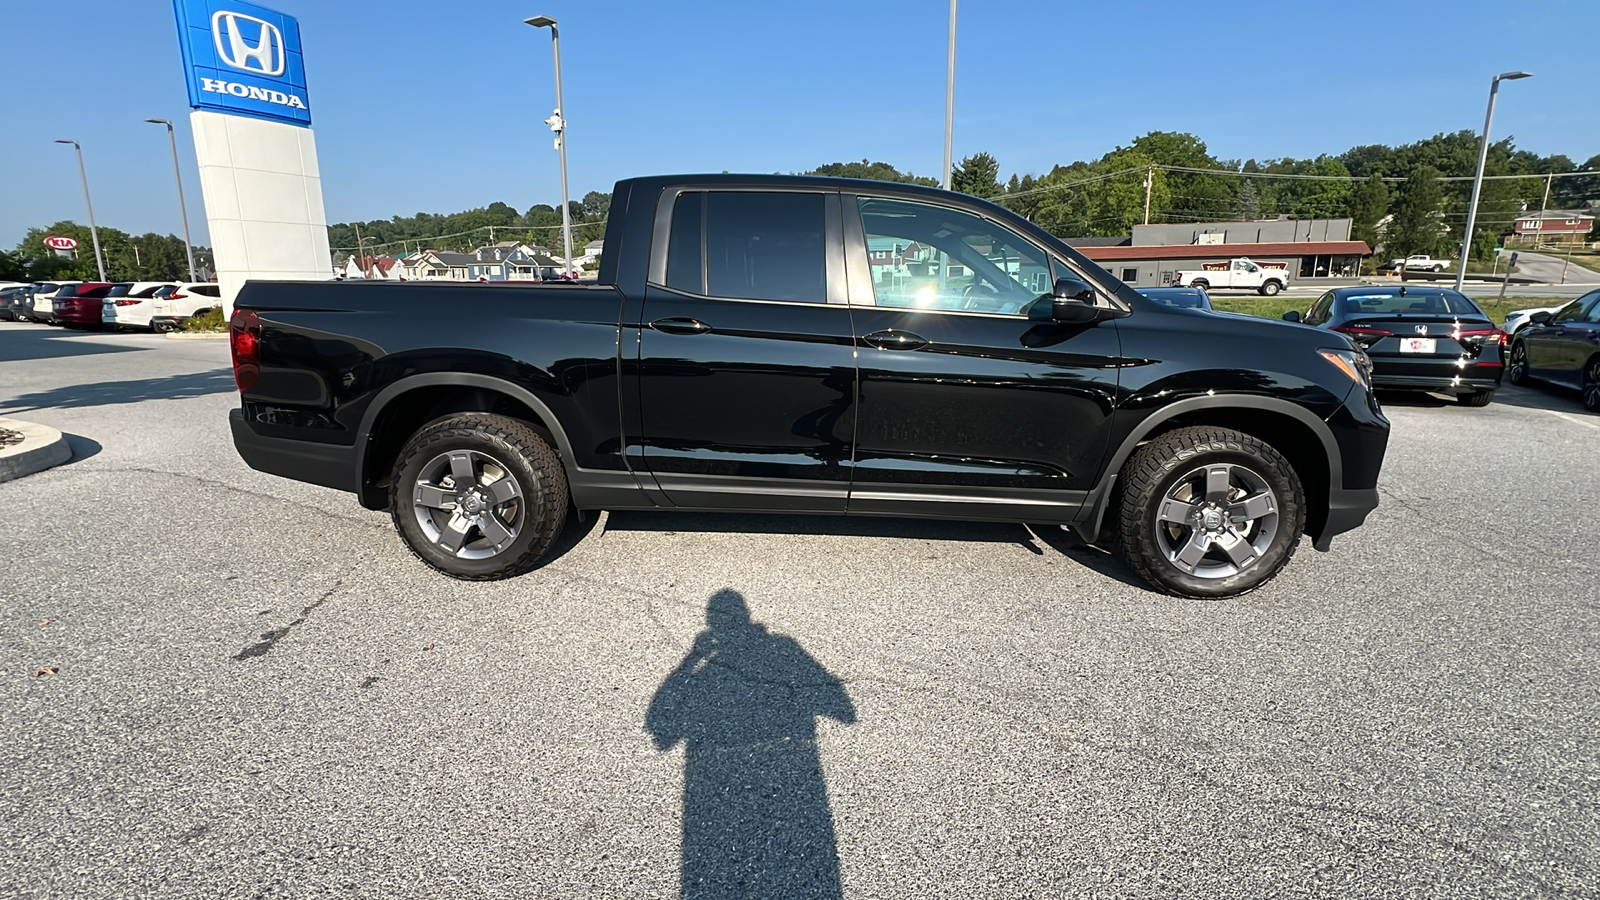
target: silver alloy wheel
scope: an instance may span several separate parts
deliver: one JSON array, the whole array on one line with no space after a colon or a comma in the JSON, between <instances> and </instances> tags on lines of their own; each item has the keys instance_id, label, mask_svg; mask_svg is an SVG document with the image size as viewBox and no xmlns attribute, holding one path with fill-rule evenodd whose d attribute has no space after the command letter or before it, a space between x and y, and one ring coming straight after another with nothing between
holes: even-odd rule
<instances>
[{"instance_id":1,"label":"silver alloy wheel","mask_svg":"<svg viewBox=\"0 0 1600 900\"><path fill-rule=\"evenodd\" d=\"M1177 481L1162 500L1154 525L1156 540L1167 560L1182 572L1199 578L1218 579L1233 576L1259 561L1270 547L1278 529L1279 506L1275 493L1263 477L1245 466L1229 463L1213 463L1190 471Z\"/></svg>"},{"instance_id":2,"label":"silver alloy wheel","mask_svg":"<svg viewBox=\"0 0 1600 900\"><path fill-rule=\"evenodd\" d=\"M494 557L508 548L523 528L527 512L521 487L504 464L481 451L450 450L433 458L419 470L413 489L414 516L422 531L430 541L458 558L479 560Z\"/></svg>"},{"instance_id":3,"label":"silver alloy wheel","mask_svg":"<svg viewBox=\"0 0 1600 900\"><path fill-rule=\"evenodd\" d=\"M1589 364L1583 386L1584 392L1584 401L1587 408L1592 411L1600 411L1600 359L1596 359Z\"/></svg>"}]
</instances>

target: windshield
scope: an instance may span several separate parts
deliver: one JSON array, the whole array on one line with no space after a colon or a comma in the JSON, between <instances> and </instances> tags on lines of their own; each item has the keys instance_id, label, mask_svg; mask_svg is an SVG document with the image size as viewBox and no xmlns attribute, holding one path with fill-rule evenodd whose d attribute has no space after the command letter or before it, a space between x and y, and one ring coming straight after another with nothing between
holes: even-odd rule
<instances>
[{"instance_id":1,"label":"windshield","mask_svg":"<svg viewBox=\"0 0 1600 900\"><path fill-rule=\"evenodd\" d=\"M1358 294L1348 295L1340 299L1341 309L1349 315L1369 315L1373 314L1392 315L1418 314L1423 315L1460 315L1481 316L1485 314L1464 296L1453 291L1435 290L1429 291L1388 292L1379 294Z\"/></svg>"}]
</instances>

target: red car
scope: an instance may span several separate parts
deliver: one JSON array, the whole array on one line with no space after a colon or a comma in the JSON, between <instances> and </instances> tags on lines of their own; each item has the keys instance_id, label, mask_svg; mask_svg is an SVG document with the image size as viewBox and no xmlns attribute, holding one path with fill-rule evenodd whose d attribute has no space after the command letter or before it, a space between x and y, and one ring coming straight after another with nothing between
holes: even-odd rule
<instances>
[{"instance_id":1,"label":"red car","mask_svg":"<svg viewBox=\"0 0 1600 900\"><path fill-rule=\"evenodd\" d=\"M52 315L56 321L69 326L97 330L101 327L102 319L103 300L114 285L108 283L85 282L71 287L63 287L52 300Z\"/></svg>"}]
</instances>

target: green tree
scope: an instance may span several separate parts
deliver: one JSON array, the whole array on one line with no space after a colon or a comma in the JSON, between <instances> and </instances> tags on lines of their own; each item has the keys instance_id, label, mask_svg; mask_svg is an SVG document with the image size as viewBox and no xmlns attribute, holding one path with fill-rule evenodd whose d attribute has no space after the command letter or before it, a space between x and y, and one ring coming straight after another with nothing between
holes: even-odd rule
<instances>
[{"instance_id":1,"label":"green tree","mask_svg":"<svg viewBox=\"0 0 1600 900\"><path fill-rule=\"evenodd\" d=\"M27 270L18 257L0 250L0 281L9 281L18 282L29 280Z\"/></svg>"},{"instance_id":2,"label":"green tree","mask_svg":"<svg viewBox=\"0 0 1600 900\"><path fill-rule=\"evenodd\" d=\"M890 164L863 159L859 163L851 162L837 162L823 165L802 174L822 176L852 178L918 184L935 188L941 184L938 179L916 176L908 172L901 172Z\"/></svg>"},{"instance_id":3,"label":"green tree","mask_svg":"<svg viewBox=\"0 0 1600 900\"><path fill-rule=\"evenodd\" d=\"M1349 205L1352 222L1352 238L1363 241L1376 250L1378 246L1377 224L1388 213L1389 199L1389 188L1380 175L1375 173L1355 186L1352 192Z\"/></svg>"},{"instance_id":4,"label":"green tree","mask_svg":"<svg viewBox=\"0 0 1600 900\"><path fill-rule=\"evenodd\" d=\"M994 197L1001 192L998 161L988 152L981 152L962 159L951 174L951 188L955 191L983 198Z\"/></svg>"},{"instance_id":5,"label":"green tree","mask_svg":"<svg viewBox=\"0 0 1600 900\"><path fill-rule=\"evenodd\" d=\"M1423 165L1414 171L1400 189L1395 205L1394 217L1388 231L1388 247L1391 254L1397 256L1417 254L1439 254L1443 245L1445 233L1441 216L1444 194L1438 181L1439 173L1433 166Z\"/></svg>"}]
</instances>

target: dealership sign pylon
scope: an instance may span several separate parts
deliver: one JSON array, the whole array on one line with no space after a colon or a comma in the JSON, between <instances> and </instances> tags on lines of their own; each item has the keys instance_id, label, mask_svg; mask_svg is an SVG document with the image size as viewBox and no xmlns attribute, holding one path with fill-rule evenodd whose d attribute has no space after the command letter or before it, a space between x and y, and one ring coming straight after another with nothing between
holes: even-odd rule
<instances>
[{"instance_id":1,"label":"dealership sign pylon","mask_svg":"<svg viewBox=\"0 0 1600 900\"><path fill-rule=\"evenodd\" d=\"M227 313L245 280L325 280L333 277L299 27L295 18L267 8L235 0L173 0L192 114L191 123L214 260Z\"/></svg>"}]
</instances>

